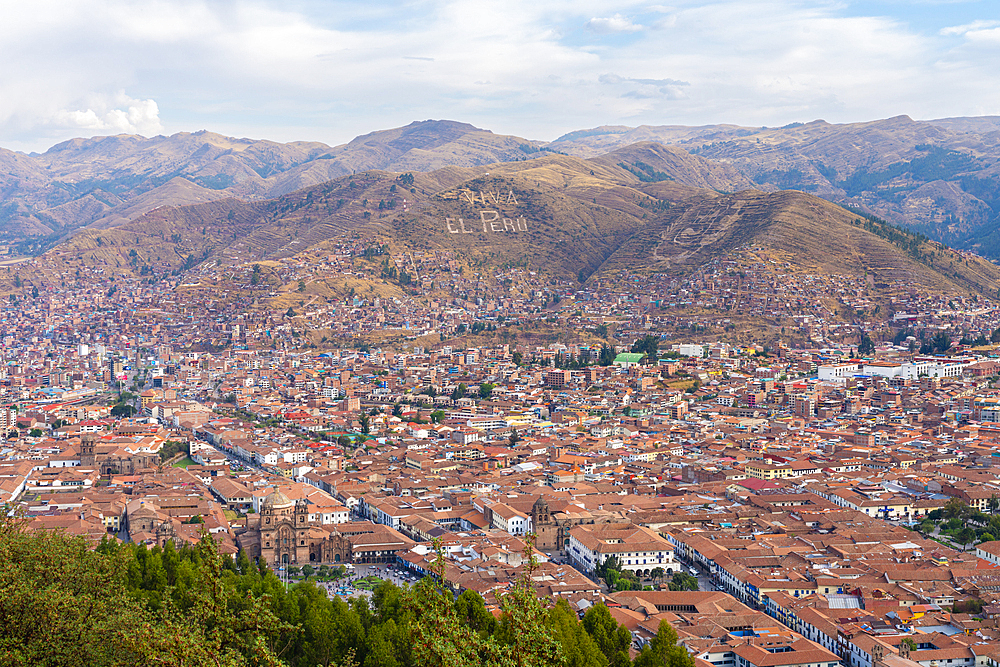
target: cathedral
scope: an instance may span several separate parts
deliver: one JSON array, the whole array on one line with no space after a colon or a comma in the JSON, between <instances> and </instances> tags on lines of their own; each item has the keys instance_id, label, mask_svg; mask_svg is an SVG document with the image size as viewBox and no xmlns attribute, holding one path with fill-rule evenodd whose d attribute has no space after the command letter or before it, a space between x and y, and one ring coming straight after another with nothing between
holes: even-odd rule
<instances>
[{"instance_id":1,"label":"cathedral","mask_svg":"<svg viewBox=\"0 0 1000 667\"><path fill-rule=\"evenodd\" d=\"M80 455L81 468L98 468L101 475L133 475L144 469L152 469L157 467L160 461L159 453L142 452L132 453L119 446L108 443L98 443L97 435L90 433L81 434Z\"/></svg>"},{"instance_id":2,"label":"cathedral","mask_svg":"<svg viewBox=\"0 0 1000 667\"><path fill-rule=\"evenodd\" d=\"M385 563L397 561L397 556L409 550L415 543L390 527L369 522L353 522L325 525L316 520L310 521L309 503L304 499L293 501L280 491L276 490L262 500L259 515L249 515L246 528L237 536L238 544L252 558L261 558L268 564L349 563Z\"/></svg>"}]
</instances>

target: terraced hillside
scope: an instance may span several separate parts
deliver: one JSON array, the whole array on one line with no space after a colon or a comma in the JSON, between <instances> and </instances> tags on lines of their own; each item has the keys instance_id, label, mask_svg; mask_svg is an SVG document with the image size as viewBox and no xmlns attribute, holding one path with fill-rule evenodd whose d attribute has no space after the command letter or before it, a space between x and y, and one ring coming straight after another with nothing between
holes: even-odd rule
<instances>
[{"instance_id":1,"label":"terraced hillside","mask_svg":"<svg viewBox=\"0 0 1000 667\"><path fill-rule=\"evenodd\" d=\"M863 217L810 194L794 191L772 192L745 189L732 193L724 188L745 185L731 168L655 144L641 144L589 159L556 154L484 167L450 167L425 173L371 171L347 176L266 201L248 202L231 198L183 207L162 207L112 229L86 229L44 255L37 264L38 280L63 281L84 265L100 267L110 273L156 277L181 274L207 261L222 266L293 258L332 239L351 237L387 246L391 254L422 250L450 250L464 262L481 267L521 266L544 275L581 281L621 270L682 276L750 245L773 251L804 272L872 276L873 286L904 282L942 290L999 293L1000 269L976 256L964 256L938 243ZM35 268L21 270L28 280Z\"/></svg>"}]
</instances>

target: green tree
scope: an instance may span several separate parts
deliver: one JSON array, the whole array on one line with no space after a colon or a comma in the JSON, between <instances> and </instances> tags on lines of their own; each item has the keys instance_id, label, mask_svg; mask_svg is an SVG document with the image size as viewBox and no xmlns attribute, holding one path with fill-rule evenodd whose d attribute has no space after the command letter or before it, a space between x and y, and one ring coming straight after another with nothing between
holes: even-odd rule
<instances>
[{"instance_id":1,"label":"green tree","mask_svg":"<svg viewBox=\"0 0 1000 667\"><path fill-rule=\"evenodd\" d=\"M360 423L362 431L366 435L370 433L370 417L366 414L362 413L360 417Z\"/></svg>"},{"instance_id":2,"label":"green tree","mask_svg":"<svg viewBox=\"0 0 1000 667\"><path fill-rule=\"evenodd\" d=\"M462 398L466 396L468 389L466 383L460 383L453 391L451 395L452 400L457 400Z\"/></svg>"},{"instance_id":3,"label":"green tree","mask_svg":"<svg viewBox=\"0 0 1000 667\"><path fill-rule=\"evenodd\" d=\"M673 576L669 586L670 590L679 591L695 591L699 590L699 584L697 578L689 574L678 571Z\"/></svg>"},{"instance_id":4,"label":"green tree","mask_svg":"<svg viewBox=\"0 0 1000 667\"><path fill-rule=\"evenodd\" d=\"M158 548L151 551L121 546L106 538L96 550L84 539L53 531L27 532L21 519L8 517L6 511L0 513L0 653L5 664L74 667L152 664L172 666L211 664L233 667L250 664L276 667L281 664L270 642L292 629L273 614L262 595L238 595L228 578L222 576L224 566L213 538L205 534L190 555L198 559L198 565L181 567ZM165 592L169 581L168 564L176 573L174 595L155 605L146 604L149 596L130 594L130 589Z\"/></svg>"},{"instance_id":5,"label":"green tree","mask_svg":"<svg viewBox=\"0 0 1000 667\"><path fill-rule=\"evenodd\" d=\"M869 335L866 333L862 335L857 351L859 355L866 356L873 354L875 351L875 346Z\"/></svg>"},{"instance_id":6,"label":"green tree","mask_svg":"<svg viewBox=\"0 0 1000 667\"><path fill-rule=\"evenodd\" d=\"M521 439L519 435L516 430L517 429L512 428L508 441L509 446L514 447Z\"/></svg>"},{"instance_id":7,"label":"green tree","mask_svg":"<svg viewBox=\"0 0 1000 667\"><path fill-rule=\"evenodd\" d=\"M645 359L648 364L655 364L658 358L658 353L659 337L651 335L647 335L635 342L632 347L630 352L637 353L641 353L646 355Z\"/></svg>"},{"instance_id":8,"label":"green tree","mask_svg":"<svg viewBox=\"0 0 1000 667\"><path fill-rule=\"evenodd\" d=\"M497 631L498 625L497 619L493 615L486 607L482 597L473 590L466 590L455 599L454 607L460 622L479 634L484 639L492 635Z\"/></svg>"},{"instance_id":9,"label":"green tree","mask_svg":"<svg viewBox=\"0 0 1000 667\"><path fill-rule=\"evenodd\" d=\"M694 660L683 646L677 646L677 634L667 621L660 621L656 635L648 645L644 647L633 663L635 667L694 667Z\"/></svg>"},{"instance_id":10,"label":"green tree","mask_svg":"<svg viewBox=\"0 0 1000 667\"><path fill-rule=\"evenodd\" d=\"M947 501L943 509L944 516L949 519L956 518L963 520L967 518L970 515L971 511L968 505L958 498L953 497Z\"/></svg>"},{"instance_id":11,"label":"green tree","mask_svg":"<svg viewBox=\"0 0 1000 667\"><path fill-rule=\"evenodd\" d=\"M561 666L563 662L559 644L546 622L546 609L534 594L530 579L534 569L533 543L531 539L526 542L525 559L528 564L524 574L508 593L498 596L498 602L502 612L501 628L498 633L485 638L470 626L462 623L445 576L444 552L440 542L434 541L436 556L432 567L433 575L426 577L414 588L407 604L415 613L416 620L412 625L413 662L428 667L534 667Z\"/></svg>"},{"instance_id":12,"label":"green tree","mask_svg":"<svg viewBox=\"0 0 1000 667\"><path fill-rule=\"evenodd\" d=\"M549 610L547 623L560 645L566 667L606 667L607 659L579 621L577 616L565 600L560 600Z\"/></svg>"},{"instance_id":13,"label":"green tree","mask_svg":"<svg viewBox=\"0 0 1000 667\"><path fill-rule=\"evenodd\" d=\"M432 423L439 424L442 422L446 415L444 411L439 409L431 412L429 416Z\"/></svg>"},{"instance_id":14,"label":"green tree","mask_svg":"<svg viewBox=\"0 0 1000 667\"><path fill-rule=\"evenodd\" d=\"M610 667L624 667L630 664L628 649L631 643L631 634L627 628L618 624L604 604L598 604L589 608L583 618L583 625L586 631L606 658Z\"/></svg>"},{"instance_id":15,"label":"green tree","mask_svg":"<svg viewBox=\"0 0 1000 667\"><path fill-rule=\"evenodd\" d=\"M495 388L495 384L489 383L481 383L478 391L480 398L484 399L489 398Z\"/></svg>"},{"instance_id":16,"label":"green tree","mask_svg":"<svg viewBox=\"0 0 1000 667\"><path fill-rule=\"evenodd\" d=\"M964 527L956 533L956 539L962 546L964 551L967 545L975 541L976 537L976 531L969 527Z\"/></svg>"}]
</instances>

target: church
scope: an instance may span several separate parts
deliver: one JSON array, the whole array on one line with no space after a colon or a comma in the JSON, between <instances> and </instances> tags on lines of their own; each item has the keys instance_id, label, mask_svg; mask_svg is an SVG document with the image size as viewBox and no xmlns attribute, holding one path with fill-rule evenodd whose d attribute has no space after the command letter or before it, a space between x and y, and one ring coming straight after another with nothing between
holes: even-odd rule
<instances>
[{"instance_id":1,"label":"church","mask_svg":"<svg viewBox=\"0 0 1000 667\"><path fill-rule=\"evenodd\" d=\"M156 468L160 461L159 454L154 452L131 452L116 444L99 442L97 435L90 433L81 434L80 455L80 468L98 468L101 475L134 475L143 470Z\"/></svg>"},{"instance_id":2,"label":"church","mask_svg":"<svg viewBox=\"0 0 1000 667\"><path fill-rule=\"evenodd\" d=\"M317 521L310 521L309 503L304 498L294 502L279 490L275 490L261 501L259 516L249 516L245 530L238 535L238 542L251 558L261 558L269 564L346 563L384 563L397 561L397 554L408 551L415 543L388 526L366 522L354 522L324 525Z\"/></svg>"}]
</instances>

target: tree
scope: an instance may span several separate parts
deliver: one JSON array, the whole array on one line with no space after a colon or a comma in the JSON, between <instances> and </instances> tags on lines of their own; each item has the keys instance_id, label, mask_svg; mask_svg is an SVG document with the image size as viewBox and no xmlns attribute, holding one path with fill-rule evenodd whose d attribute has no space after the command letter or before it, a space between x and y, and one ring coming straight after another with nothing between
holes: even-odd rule
<instances>
[{"instance_id":1,"label":"tree","mask_svg":"<svg viewBox=\"0 0 1000 667\"><path fill-rule=\"evenodd\" d=\"M634 662L635 667L694 667L693 659L684 647L677 645L677 634L667 621L660 621L656 635L648 645L644 647Z\"/></svg>"},{"instance_id":2,"label":"tree","mask_svg":"<svg viewBox=\"0 0 1000 667\"><path fill-rule=\"evenodd\" d=\"M112 407L110 412L112 416L123 416L127 418L133 416L136 412L136 408L133 406L126 403L118 403Z\"/></svg>"},{"instance_id":3,"label":"tree","mask_svg":"<svg viewBox=\"0 0 1000 667\"><path fill-rule=\"evenodd\" d=\"M560 645L566 667L603 667L607 666L607 660L578 619L575 613L565 600L559 600L548 612L547 624L551 629Z\"/></svg>"},{"instance_id":4,"label":"tree","mask_svg":"<svg viewBox=\"0 0 1000 667\"><path fill-rule=\"evenodd\" d=\"M370 417L366 414L362 413L360 417L360 423L362 431L366 435L370 433Z\"/></svg>"},{"instance_id":5,"label":"tree","mask_svg":"<svg viewBox=\"0 0 1000 667\"><path fill-rule=\"evenodd\" d=\"M976 532L971 528L965 527L958 531L955 537L962 546L964 551L967 545L975 541L976 537Z\"/></svg>"},{"instance_id":6,"label":"tree","mask_svg":"<svg viewBox=\"0 0 1000 667\"><path fill-rule=\"evenodd\" d=\"M865 332L862 336L857 349L858 354L863 356L872 355L875 351L875 346L869 335Z\"/></svg>"},{"instance_id":7,"label":"tree","mask_svg":"<svg viewBox=\"0 0 1000 667\"><path fill-rule=\"evenodd\" d=\"M630 664L628 650L631 643L631 634L626 627L620 625L615 621L607 607L603 604L598 604L589 608L582 619L584 628L604 655L611 667L624 667Z\"/></svg>"},{"instance_id":8,"label":"tree","mask_svg":"<svg viewBox=\"0 0 1000 667\"><path fill-rule=\"evenodd\" d=\"M27 532L22 521L0 512L0 625L0 654L5 664L71 667L153 664L177 667L184 665L213 664L234 667L251 664L272 667L282 664L268 641L293 629L277 618L264 598L257 593L238 594L231 581L232 570L226 570L214 539L204 533L200 542L188 552L191 559L179 564L173 548L148 550L106 539L95 549L84 539L53 531ZM176 585L170 597L162 598L173 571Z\"/></svg>"},{"instance_id":9,"label":"tree","mask_svg":"<svg viewBox=\"0 0 1000 667\"><path fill-rule=\"evenodd\" d=\"M521 439L516 430L512 428L508 441L509 446L514 447Z\"/></svg>"},{"instance_id":10,"label":"tree","mask_svg":"<svg viewBox=\"0 0 1000 667\"><path fill-rule=\"evenodd\" d=\"M966 518L970 515L971 511L968 505L958 498L953 497L947 501L943 509L944 516L949 519L956 518L964 520Z\"/></svg>"},{"instance_id":11,"label":"tree","mask_svg":"<svg viewBox=\"0 0 1000 667\"><path fill-rule=\"evenodd\" d=\"M521 352L515 351L512 355L512 361L516 366L520 366L523 360L523 356Z\"/></svg>"},{"instance_id":12,"label":"tree","mask_svg":"<svg viewBox=\"0 0 1000 667\"><path fill-rule=\"evenodd\" d=\"M559 645L546 621L546 609L534 594L531 576L535 568L533 540L528 538L525 549L525 572L508 593L497 596L502 615L499 631L486 637L462 621L445 575L445 555L440 541L434 540L435 557L431 576L425 577L412 591L405 605L416 614L412 626L412 663L426 667L533 667L558 666L564 664Z\"/></svg>"},{"instance_id":13,"label":"tree","mask_svg":"<svg viewBox=\"0 0 1000 667\"><path fill-rule=\"evenodd\" d=\"M673 576L669 586L670 590L679 591L695 591L699 590L699 584L697 578L689 574L679 571L673 574Z\"/></svg>"},{"instance_id":14,"label":"tree","mask_svg":"<svg viewBox=\"0 0 1000 667\"><path fill-rule=\"evenodd\" d=\"M460 383L453 391L451 395L452 400L457 400L462 398L466 396L467 390L467 385L464 383Z\"/></svg>"},{"instance_id":15,"label":"tree","mask_svg":"<svg viewBox=\"0 0 1000 667\"><path fill-rule=\"evenodd\" d=\"M615 349L608 345L602 345L599 356L598 364L605 367L613 365L616 355Z\"/></svg>"},{"instance_id":16,"label":"tree","mask_svg":"<svg viewBox=\"0 0 1000 667\"><path fill-rule=\"evenodd\" d=\"M479 387L479 394L480 398L484 399L489 398L495 388L495 384L489 383L481 383Z\"/></svg>"},{"instance_id":17,"label":"tree","mask_svg":"<svg viewBox=\"0 0 1000 667\"><path fill-rule=\"evenodd\" d=\"M996 494L992 494L990 498L988 499L987 504L990 514L995 514L998 508L1000 508L1000 497Z\"/></svg>"},{"instance_id":18,"label":"tree","mask_svg":"<svg viewBox=\"0 0 1000 667\"><path fill-rule=\"evenodd\" d=\"M659 337L651 335L647 335L635 342L632 347L630 352L645 354L646 363L655 364L658 358L658 353Z\"/></svg>"},{"instance_id":19,"label":"tree","mask_svg":"<svg viewBox=\"0 0 1000 667\"><path fill-rule=\"evenodd\" d=\"M665 573L664 568L658 566L651 570L651 576L654 581L660 581L664 577Z\"/></svg>"},{"instance_id":20,"label":"tree","mask_svg":"<svg viewBox=\"0 0 1000 667\"><path fill-rule=\"evenodd\" d=\"M446 415L444 411L439 409L431 412L429 416L432 423L439 424L441 423Z\"/></svg>"}]
</instances>

